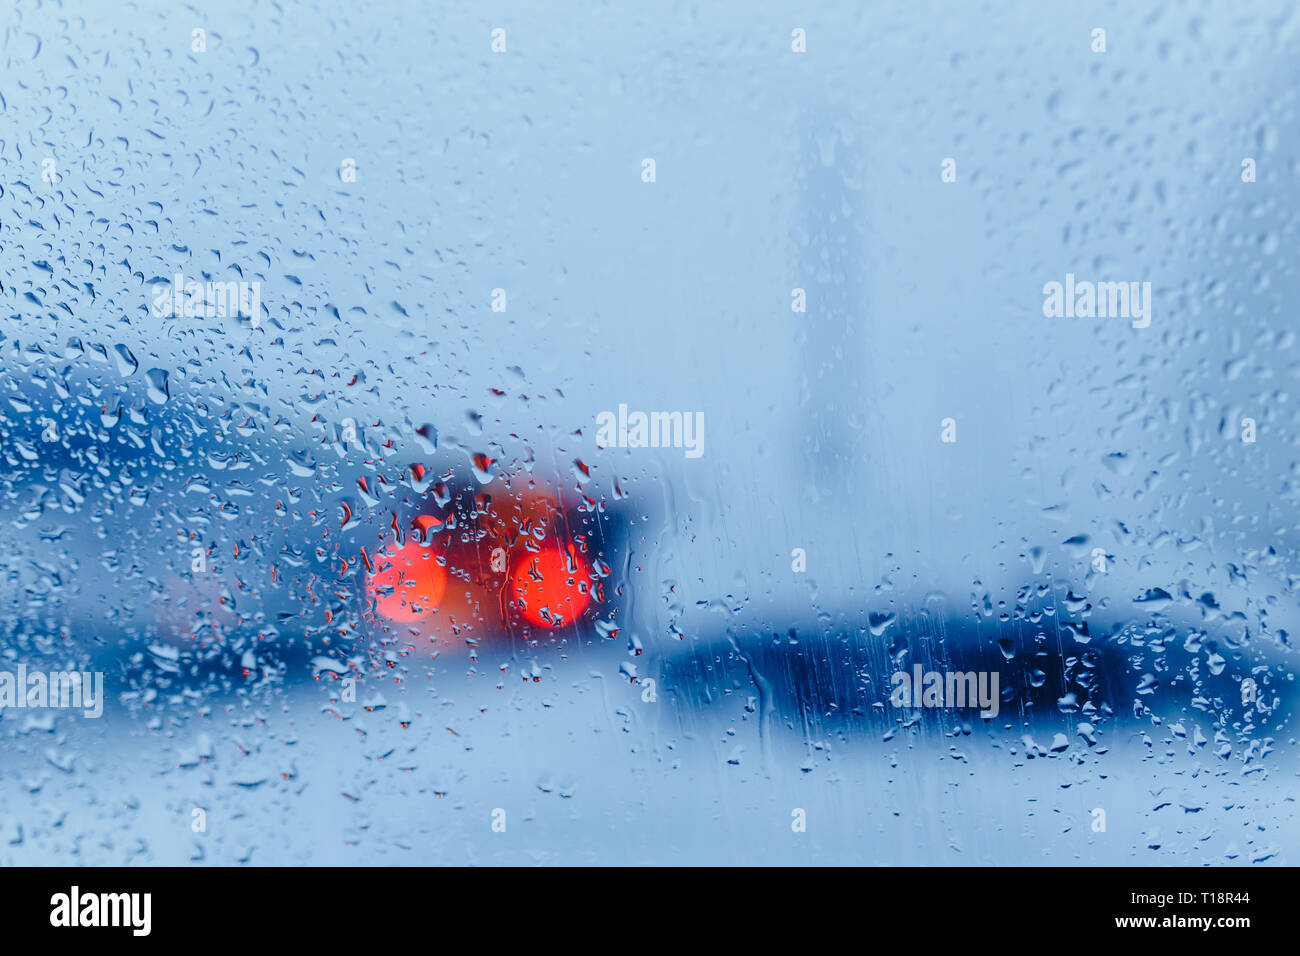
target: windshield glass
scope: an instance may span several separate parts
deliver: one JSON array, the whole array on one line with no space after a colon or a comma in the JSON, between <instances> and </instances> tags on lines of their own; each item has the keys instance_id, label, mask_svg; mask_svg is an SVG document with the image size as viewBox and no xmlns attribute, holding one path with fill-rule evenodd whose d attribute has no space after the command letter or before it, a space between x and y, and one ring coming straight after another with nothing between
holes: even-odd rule
<instances>
[{"instance_id":1,"label":"windshield glass","mask_svg":"<svg viewBox=\"0 0 1300 956\"><path fill-rule=\"evenodd\" d=\"M1 861L24 863L1251 863L1294 856L1294 657L1298 619L1296 333L1286 295L1296 284L1295 13L1285 2L1136 9L872 7L599 7L580 16L535 9L230 2L209 10L145 0L126 18L112 4L18 4L6 15L0 93L0 539L0 733L5 741Z\"/></svg>"}]
</instances>

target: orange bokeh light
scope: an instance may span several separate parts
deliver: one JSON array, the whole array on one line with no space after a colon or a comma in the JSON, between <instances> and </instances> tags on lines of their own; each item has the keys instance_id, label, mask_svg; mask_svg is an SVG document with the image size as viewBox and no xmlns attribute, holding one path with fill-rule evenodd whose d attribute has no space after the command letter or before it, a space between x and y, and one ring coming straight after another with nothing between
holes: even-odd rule
<instances>
[{"instance_id":1,"label":"orange bokeh light","mask_svg":"<svg viewBox=\"0 0 1300 956\"><path fill-rule=\"evenodd\" d=\"M375 571L366 581L367 592L374 603L376 613L392 621L406 623L422 619L433 612L442 599L447 586L447 574L432 551L414 543L410 543L395 552L386 552L375 559Z\"/></svg>"},{"instance_id":2,"label":"orange bokeh light","mask_svg":"<svg viewBox=\"0 0 1300 956\"><path fill-rule=\"evenodd\" d=\"M539 627L554 628L574 622L584 613L591 601L590 571L583 559L570 547L567 552L557 547L547 547L538 553L517 553L511 581L511 592L514 605L529 623ZM570 560L575 570L570 572Z\"/></svg>"}]
</instances>

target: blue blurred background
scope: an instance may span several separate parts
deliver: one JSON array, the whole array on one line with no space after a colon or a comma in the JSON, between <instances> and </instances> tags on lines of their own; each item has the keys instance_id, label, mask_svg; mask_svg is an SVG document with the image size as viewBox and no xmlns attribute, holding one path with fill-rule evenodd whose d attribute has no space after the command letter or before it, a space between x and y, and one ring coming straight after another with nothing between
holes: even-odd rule
<instances>
[{"instance_id":1,"label":"blue blurred background","mask_svg":"<svg viewBox=\"0 0 1300 956\"><path fill-rule=\"evenodd\" d=\"M1242 864L1296 861L1293 634L1300 586L1295 327L1298 12L1290 2L1188 3L591 4L32 3L5 13L0 82L0 433L4 659L103 668L111 690L104 719L1 713L0 861L17 863ZM420 504L404 469L419 460L461 492L515 500L532 481L589 505L612 574L601 607L542 641L516 631L431 645L367 615L357 554ZM919 663L933 670L998 670L1005 690L1000 716L892 708L888 678ZM1043 286L1066 277L1152 283L1152 322L1043 316ZM704 413L704 452L597 446L595 416L618 407ZM259 315L188 318L152 314L153 287L177 274L259 283ZM190 574L190 541L213 546L211 574ZM331 673L359 674L357 701L343 700ZM476 454L494 460L490 481L471 473Z\"/></svg>"}]
</instances>

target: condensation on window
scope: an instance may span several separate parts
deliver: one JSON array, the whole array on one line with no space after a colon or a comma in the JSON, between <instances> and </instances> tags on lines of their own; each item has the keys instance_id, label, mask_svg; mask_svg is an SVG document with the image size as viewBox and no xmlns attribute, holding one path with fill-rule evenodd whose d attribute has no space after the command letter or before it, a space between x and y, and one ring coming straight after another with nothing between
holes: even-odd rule
<instances>
[{"instance_id":1,"label":"condensation on window","mask_svg":"<svg viewBox=\"0 0 1300 956\"><path fill-rule=\"evenodd\" d=\"M1298 618L1295 287L1297 10L1279 0L1211 7L979 8L762 4L573 10L233 3L48 6L19 0L0 33L0 576L0 862L15 864L1275 864L1295 861L1293 657Z\"/></svg>"}]
</instances>

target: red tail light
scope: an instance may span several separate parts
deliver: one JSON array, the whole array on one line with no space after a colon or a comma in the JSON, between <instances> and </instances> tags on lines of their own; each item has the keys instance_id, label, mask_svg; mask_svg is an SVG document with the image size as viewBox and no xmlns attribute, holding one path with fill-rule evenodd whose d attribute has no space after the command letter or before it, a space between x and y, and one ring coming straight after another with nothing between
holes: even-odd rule
<instances>
[{"instance_id":1,"label":"red tail light","mask_svg":"<svg viewBox=\"0 0 1300 956\"><path fill-rule=\"evenodd\" d=\"M511 598L514 606L533 626L555 628L570 624L583 614L591 600L590 568L571 545L565 551L556 546L549 546L538 552L518 551L514 557L514 569L511 579Z\"/></svg>"},{"instance_id":2,"label":"red tail light","mask_svg":"<svg viewBox=\"0 0 1300 956\"><path fill-rule=\"evenodd\" d=\"M367 578L366 587L376 612L391 621L407 623L421 619L432 612L442 600L447 584L447 574L432 550L410 542L395 552L385 553L375 559L375 573Z\"/></svg>"}]
</instances>

